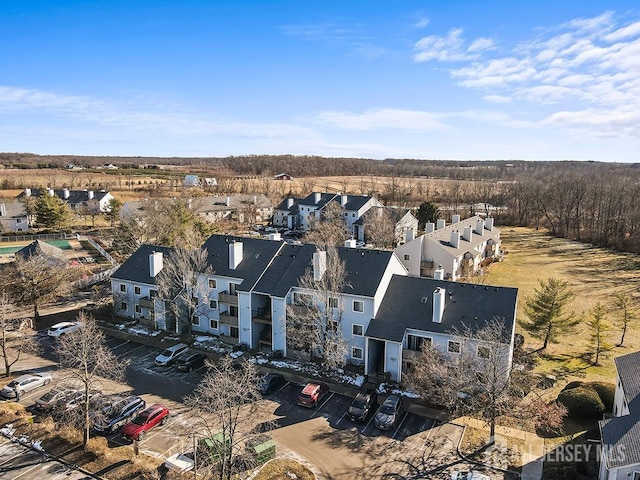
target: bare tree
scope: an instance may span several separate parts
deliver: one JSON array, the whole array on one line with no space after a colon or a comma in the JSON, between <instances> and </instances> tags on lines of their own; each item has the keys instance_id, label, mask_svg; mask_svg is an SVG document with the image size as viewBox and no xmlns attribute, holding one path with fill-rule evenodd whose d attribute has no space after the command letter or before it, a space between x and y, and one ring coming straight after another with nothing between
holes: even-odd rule
<instances>
[{"instance_id":1,"label":"bare tree","mask_svg":"<svg viewBox=\"0 0 640 480\"><path fill-rule=\"evenodd\" d=\"M100 202L94 198L87 201L83 206L84 212L91 217L92 223L92 227L95 227L95 217L101 214L101 207Z\"/></svg>"},{"instance_id":2,"label":"bare tree","mask_svg":"<svg viewBox=\"0 0 640 480\"><path fill-rule=\"evenodd\" d=\"M407 375L407 382L420 396L444 407L456 415L465 414L479 417L489 424L491 439L495 434L495 428L499 419L506 417L522 421L529 419L536 425L544 425L549 428L558 428L558 415L551 415L550 410L562 408L553 404L543 409L541 405L548 405L541 398L537 399L531 387L535 384L527 369L513 368L510 356L510 343L505 336L505 325L502 319L494 318L481 328L476 330L466 327L461 331L453 332L452 339L454 352L444 352L424 342L421 356ZM547 420L540 415L543 411Z\"/></svg>"},{"instance_id":3,"label":"bare tree","mask_svg":"<svg viewBox=\"0 0 640 480\"><path fill-rule=\"evenodd\" d=\"M199 443L205 447L206 459L201 459L203 450L197 449L196 468L211 459L218 459L211 477L222 480L229 480L236 474L245 470L248 466L242 464L241 447L245 442L258 434L255 428L255 418L258 412L258 403L254 401L259 395L257 388L258 376L255 366L248 361L236 366L230 357L223 357L217 364L210 365L202 380L191 395L184 400L190 408L189 413L195 421L190 425L189 434L211 441Z\"/></svg>"},{"instance_id":4,"label":"bare tree","mask_svg":"<svg viewBox=\"0 0 640 480\"><path fill-rule=\"evenodd\" d=\"M209 263L207 249L199 248L177 248L168 255L163 267L158 276L157 280L158 292L161 297L167 299L170 311L176 318L176 330L186 330L190 336L193 320L209 308L207 302L209 289L207 276L213 272L213 267Z\"/></svg>"},{"instance_id":5,"label":"bare tree","mask_svg":"<svg viewBox=\"0 0 640 480\"><path fill-rule=\"evenodd\" d=\"M41 245L37 245L34 253L26 255L17 255L14 263L9 265L6 271L7 278L10 279L10 293L18 306L32 306L34 321L38 321L40 316L39 311L39 306L69 293L73 287L73 282L79 278L79 269L70 265L65 259L45 250Z\"/></svg>"},{"instance_id":6,"label":"bare tree","mask_svg":"<svg viewBox=\"0 0 640 480\"><path fill-rule=\"evenodd\" d=\"M6 288L0 286L0 356L3 360L5 371L5 376L10 377L12 366L19 361L23 353L36 353L40 350L38 344L35 340L34 332L31 326L31 319L20 317L17 313Z\"/></svg>"},{"instance_id":7,"label":"bare tree","mask_svg":"<svg viewBox=\"0 0 640 480\"><path fill-rule=\"evenodd\" d=\"M591 317L587 324L590 332L591 347L594 356L593 361L593 365L599 365L599 359L602 351L610 347L606 338L606 332L610 331L610 326L607 320L607 310L605 306L599 302L598 302L591 311Z\"/></svg>"},{"instance_id":8,"label":"bare tree","mask_svg":"<svg viewBox=\"0 0 640 480\"><path fill-rule=\"evenodd\" d=\"M322 211L319 219L313 218L310 222L310 229L305 238L306 242L315 244L323 248L334 246L342 245L347 238L345 218L344 217L344 210L338 202L333 201L328 203Z\"/></svg>"},{"instance_id":9,"label":"bare tree","mask_svg":"<svg viewBox=\"0 0 640 480\"><path fill-rule=\"evenodd\" d=\"M294 350L306 351L311 357L320 359L322 366L330 370L344 365L348 348L348 338L343 329L344 299L342 295L350 286L346 280L346 264L341 260L335 247L330 247L325 251L320 251L315 254L319 259L316 263L325 270L321 275L309 267L298 281L298 287L294 293L294 305L287 305L287 318L286 333L287 341Z\"/></svg>"},{"instance_id":10,"label":"bare tree","mask_svg":"<svg viewBox=\"0 0 640 480\"><path fill-rule=\"evenodd\" d=\"M79 408L73 412L73 420L83 429L83 447L87 445L91 426L90 415L92 394L96 391L103 391L109 388L107 380L116 381L122 378L127 365L126 361L116 357L106 345L106 338L93 317L80 311L76 320L83 323L83 327L59 337L56 350L61 368L65 369L64 377L66 381L80 385L84 396Z\"/></svg>"},{"instance_id":11,"label":"bare tree","mask_svg":"<svg viewBox=\"0 0 640 480\"><path fill-rule=\"evenodd\" d=\"M392 213L391 209L383 207L377 207L369 210L364 216L364 227L366 240L375 246L381 248L393 248L398 240L396 233L396 221Z\"/></svg>"}]
</instances>

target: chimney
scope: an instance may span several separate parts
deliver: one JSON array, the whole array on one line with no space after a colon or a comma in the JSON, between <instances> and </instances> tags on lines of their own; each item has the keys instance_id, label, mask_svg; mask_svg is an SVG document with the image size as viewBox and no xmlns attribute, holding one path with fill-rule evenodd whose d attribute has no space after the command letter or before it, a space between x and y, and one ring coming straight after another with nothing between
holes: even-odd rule
<instances>
[{"instance_id":1,"label":"chimney","mask_svg":"<svg viewBox=\"0 0 640 480\"><path fill-rule=\"evenodd\" d=\"M434 279L439 280L444 280L444 270L442 266L443 265L438 265L438 267L434 272Z\"/></svg>"},{"instance_id":2,"label":"chimney","mask_svg":"<svg viewBox=\"0 0 640 480\"><path fill-rule=\"evenodd\" d=\"M314 203L317 204L320 202L321 198L321 193L319 192L314 192Z\"/></svg>"},{"instance_id":3,"label":"chimney","mask_svg":"<svg viewBox=\"0 0 640 480\"><path fill-rule=\"evenodd\" d=\"M341 195L341 201L340 199L341 206L345 206L348 200L348 195L344 194Z\"/></svg>"},{"instance_id":4,"label":"chimney","mask_svg":"<svg viewBox=\"0 0 640 480\"><path fill-rule=\"evenodd\" d=\"M455 214L453 215L452 216L452 223L459 223L460 221L460 215L456 214Z\"/></svg>"},{"instance_id":5,"label":"chimney","mask_svg":"<svg viewBox=\"0 0 640 480\"><path fill-rule=\"evenodd\" d=\"M471 226L467 226L464 228L463 235L463 239L467 241L472 241L473 234L473 230Z\"/></svg>"},{"instance_id":6,"label":"chimney","mask_svg":"<svg viewBox=\"0 0 640 480\"><path fill-rule=\"evenodd\" d=\"M31 192L32 193L30 188L25 188L24 191L24 196L28 197L31 196Z\"/></svg>"},{"instance_id":7,"label":"chimney","mask_svg":"<svg viewBox=\"0 0 640 480\"><path fill-rule=\"evenodd\" d=\"M413 229L412 228L408 228L405 232L405 242L407 243L415 239L415 233Z\"/></svg>"},{"instance_id":8,"label":"chimney","mask_svg":"<svg viewBox=\"0 0 640 480\"><path fill-rule=\"evenodd\" d=\"M6 216L6 205L3 203L1 203L0 206L0 216Z\"/></svg>"},{"instance_id":9,"label":"chimney","mask_svg":"<svg viewBox=\"0 0 640 480\"><path fill-rule=\"evenodd\" d=\"M313 275L315 281L320 281L322 278L326 270L326 251L316 251L313 255Z\"/></svg>"},{"instance_id":10,"label":"chimney","mask_svg":"<svg viewBox=\"0 0 640 480\"><path fill-rule=\"evenodd\" d=\"M239 241L232 241L229 245L229 269L234 270L236 269L243 259L243 243Z\"/></svg>"},{"instance_id":11,"label":"chimney","mask_svg":"<svg viewBox=\"0 0 640 480\"><path fill-rule=\"evenodd\" d=\"M425 224L425 233L430 233L434 232L435 228L435 224L431 222L429 222Z\"/></svg>"},{"instance_id":12,"label":"chimney","mask_svg":"<svg viewBox=\"0 0 640 480\"><path fill-rule=\"evenodd\" d=\"M162 269L163 267L163 252L152 252L149 256L149 271L150 277L155 278Z\"/></svg>"},{"instance_id":13,"label":"chimney","mask_svg":"<svg viewBox=\"0 0 640 480\"><path fill-rule=\"evenodd\" d=\"M492 231L493 229L494 222L494 218L492 217L487 217L485 221L485 227L488 231Z\"/></svg>"},{"instance_id":14,"label":"chimney","mask_svg":"<svg viewBox=\"0 0 640 480\"><path fill-rule=\"evenodd\" d=\"M346 240L345 239L344 246L347 248L356 248L357 241L353 238L351 238Z\"/></svg>"},{"instance_id":15,"label":"chimney","mask_svg":"<svg viewBox=\"0 0 640 480\"><path fill-rule=\"evenodd\" d=\"M89 201L90 199L91 201L94 197L94 191L90 190L87 193Z\"/></svg>"},{"instance_id":16,"label":"chimney","mask_svg":"<svg viewBox=\"0 0 640 480\"><path fill-rule=\"evenodd\" d=\"M70 194L68 189L66 188L64 188L63 191L63 199L68 199Z\"/></svg>"},{"instance_id":17,"label":"chimney","mask_svg":"<svg viewBox=\"0 0 640 480\"><path fill-rule=\"evenodd\" d=\"M230 206L231 200L230 196L227 196L225 199L225 204L228 208Z\"/></svg>"},{"instance_id":18,"label":"chimney","mask_svg":"<svg viewBox=\"0 0 640 480\"><path fill-rule=\"evenodd\" d=\"M451 234L450 240L450 244L455 248L459 248L460 235L458 231L452 231Z\"/></svg>"},{"instance_id":19,"label":"chimney","mask_svg":"<svg viewBox=\"0 0 640 480\"><path fill-rule=\"evenodd\" d=\"M475 230L475 233L481 236L483 236L484 226L485 222L481 219L477 221L477 222Z\"/></svg>"},{"instance_id":20,"label":"chimney","mask_svg":"<svg viewBox=\"0 0 640 480\"><path fill-rule=\"evenodd\" d=\"M433 315L432 319L434 323L441 323L443 315L445 304L445 298L446 290L438 286L433 293Z\"/></svg>"},{"instance_id":21,"label":"chimney","mask_svg":"<svg viewBox=\"0 0 640 480\"><path fill-rule=\"evenodd\" d=\"M294 199L292 198L287 198L286 208L290 208L292 207L294 203Z\"/></svg>"},{"instance_id":22,"label":"chimney","mask_svg":"<svg viewBox=\"0 0 640 480\"><path fill-rule=\"evenodd\" d=\"M53 189L49 188L46 190L48 191L48 195L52 197L53 197L55 192L54 191Z\"/></svg>"},{"instance_id":23,"label":"chimney","mask_svg":"<svg viewBox=\"0 0 640 480\"><path fill-rule=\"evenodd\" d=\"M278 232L274 233L270 233L269 236L269 240L277 241L281 241L281 234Z\"/></svg>"},{"instance_id":24,"label":"chimney","mask_svg":"<svg viewBox=\"0 0 640 480\"><path fill-rule=\"evenodd\" d=\"M445 227L446 225L446 221L443 219L439 219L437 220L436 229L441 229Z\"/></svg>"}]
</instances>

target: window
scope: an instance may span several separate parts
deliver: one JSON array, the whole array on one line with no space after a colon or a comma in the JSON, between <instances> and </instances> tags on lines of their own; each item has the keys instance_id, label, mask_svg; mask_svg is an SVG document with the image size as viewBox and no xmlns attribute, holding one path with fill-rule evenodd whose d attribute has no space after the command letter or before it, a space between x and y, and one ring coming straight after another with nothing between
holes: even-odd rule
<instances>
[{"instance_id":1,"label":"window","mask_svg":"<svg viewBox=\"0 0 640 480\"><path fill-rule=\"evenodd\" d=\"M408 254L404 254L404 259L405 261L409 261L410 259L410 255Z\"/></svg>"},{"instance_id":2,"label":"window","mask_svg":"<svg viewBox=\"0 0 640 480\"><path fill-rule=\"evenodd\" d=\"M355 324L353 324L352 327L352 334L358 336L363 336L363 325Z\"/></svg>"},{"instance_id":3,"label":"window","mask_svg":"<svg viewBox=\"0 0 640 480\"><path fill-rule=\"evenodd\" d=\"M357 300L353 301L353 311L362 313L364 310L364 305L362 301L358 301Z\"/></svg>"},{"instance_id":4,"label":"window","mask_svg":"<svg viewBox=\"0 0 640 480\"><path fill-rule=\"evenodd\" d=\"M128 307L128 304L126 302L122 302L121 305L120 309L123 311L127 311Z\"/></svg>"},{"instance_id":5,"label":"window","mask_svg":"<svg viewBox=\"0 0 640 480\"><path fill-rule=\"evenodd\" d=\"M460 349L461 347L460 342L453 341L449 341L448 344L448 352L453 353L459 354L460 353Z\"/></svg>"},{"instance_id":6,"label":"window","mask_svg":"<svg viewBox=\"0 0 640 480\"><path fill-rule=\"evenodd\" d=\"M352 347L352 349L351 354L352 358L361 360L362 358L363 360L363 349L358 347Z\"/></svg>"},{"instance_id":7,"label":"window","mask_svg":"<svg viewBox=\"0 0 640 480\"><path fill-rule=\"evenodd\" d=\"M233 283L229 283L229 294L231 295L235 295L237 294L236 290L237 286L237 284Z\"/></svg>"},{"instance_id":8,"label":"window","mask_svg":"<svg viewBox=\"0 0 640 480\"><path fill-rule=\"evenodd\" d=\"M423 337L409 334L407 337L407 349L415 351L422 351L423 348L431 346L432 339L429 337Z\"/></svg>"},{"instance_id":9,"label":"window","mask_svg":"<svg viewBox=\"0 0 640 480\"><path fill-rule=\"evenodd\" d=\"M200 324L200 319L198 315L194 315L192 318L192 325L199 326Z\"/></svg>"},{"instance_id":10,"label":"window","mask_svg":"<svg viewBox=\"0 0 640 480\"><path fill-rule=\"evenodd\" d=\"M329 308L332 308L337 309L338 307L338 298L336 297L329 297L328 302Z\"/></svg>"},{"instance_id":11,"label":"window","mask_svg":"<svg viewBox=\"0 0 640 480\"><path fill-rule=\"evenodd\" d=\"M634 471L633 474L633 480L640 480L640 472L636 471Z\"/></svg>"},{"instance_id":12,"label":"window","mask_svg":"<svg viewBox=\"0 0 640 480\"><path fill-rule=\"evenodd\" d=\"M217 283L215 279L209 279L208 282L209 289L215 289L217 287Z\"/></svg>"},{"instance_id":13,"label":"window","mask_svg":"<svg viewBox=\"0 0 640 480\"><path fill-rule=\"evenodd\" d=\"M212 309L216 309L218 308L217 301L215 300L210 300L209 303L209 307Z\"/></svg>"},{"instance_id":14,"label":"window","mask_svg":"<svg viewBox=\"0 0 640 480\"><path fill-rule=\"evenodd\" d=\"M139 305L135 305L134 309L136 314L140 314L142 311L140 306Z\"/></svg>"},{"instance_id":15,"label":"window","mask_svg":"<svg viewBox=\"0 0 640 480\"><path fill-rule=\"evenodd\" d=\"M140 287L139 286L135 286L134 289L134 294L139 295L141 291Z\"/></svg>"},{"instance_id":16,"label":"window","mask_svg":"<svg viewBox=\"0 0 640 480\"><path fill-rule=\"evenodd\" d=\"M210 328L213 329L217 330L218 328L218 321L215 319L210 319Z\"/></svg>"},{"instance_id":17,"label":"window","mask_svg":"<svg viewBox=\"0 0 640 480\"><path fill-rule=\"evenodd\" d=\"M238 338L239 336L239 331L238 327L230 327L230 336Z\"/></svg>"},{"instance_id":18,"label":"window","mask_svg":"<svg viewBox=\"0 0 640 480\"><path fill-rule=\"evenodd\" d=\"M126 285L124 284L120 284L120 292L126 292L127 290Z\"/></svg>"},{"instance_id":19,"label":"window","mask_svg":"<svg viewBox=\"0 0 640 480\"><path fill-rule=\"evenodd\" d=\"M352 213L352 217L355 217L356 215L356 213Z\"/></svg>"},{"instance_id":20,"label":"window","mask_svg":"<svg viewBox=\"0 0 640 480\"><path fill-rule=\"evenodd\" d=\"M478 346L477 349L477 355L479 358L488 359L490 355L490 348L486 346Z\"/></svg>"},{"instance_id":21,"label":"window","mask_svg":"<svg viewBox=\"0 0 640 480\"><path fill-rule=\"evenodd\" d=\"M17 219L17 222L15 223L20 224L23 222L23 219Z\"/></svg>"}]
</instances>

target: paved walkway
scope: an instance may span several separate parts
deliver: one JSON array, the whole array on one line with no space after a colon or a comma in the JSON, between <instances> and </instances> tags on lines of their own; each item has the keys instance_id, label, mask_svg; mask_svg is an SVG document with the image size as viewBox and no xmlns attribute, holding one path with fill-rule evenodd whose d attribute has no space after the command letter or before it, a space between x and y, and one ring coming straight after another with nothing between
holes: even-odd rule
<instances>
[{"instance_id":1,"label":"paved walkway","mask_svg":"<svg viewBox=\"0 0 640 480\"><path fill-rule=\"evenodd\" d=\"M542 480L544 457L545 453L544 440L535 434L521 430L497 425L496 428L496 437L508 438L512 438L520 440L524 443L523 447L517 447L521 454L522 462L521 480ZM483 430L488 428L485 422L469 417L461 417L451 422Z\"/></svg>"}]
</instances>

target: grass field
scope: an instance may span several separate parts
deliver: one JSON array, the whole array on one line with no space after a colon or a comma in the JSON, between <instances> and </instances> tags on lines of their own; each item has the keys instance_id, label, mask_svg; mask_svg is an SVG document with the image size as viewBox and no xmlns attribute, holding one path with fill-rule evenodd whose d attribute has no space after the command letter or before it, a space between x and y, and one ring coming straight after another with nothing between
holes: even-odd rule
<instances>
[{"instance_id":1,"label":"grass field","mask_svg":"<svg viewBox=\"0 0 640 480\"><path fill-rule=\"evenodd\" d=\"M519 288L517 319L527 319L523 309L525 299L532 294L540 279L555 277L567 281L576 296L570 308L585 317L576 330L560 339L561 343L552 345L539 358L538 368L541 372L557 375L560 385L575 379L599 380L615 382L614 357L640 350L640 317L628 330L623 347L613 347L601 357L600 366L591 366L590 361L589 331L586 325L590 309L599 301L609 309L608 319L612 327L608 334L610 343L615 346L620 339L619 312L615 311L614 292L629 292L635 300L636 308L640 307L640 256L604 249L581 243L553 237L540 230L502 227L502 248L507 252L505 261L493 264L485 283L496 285L513 286ZM525 346L537 348L543 343L531 337L519 326L517 331L525 336Z\"/></svg>"}]
</instances>

